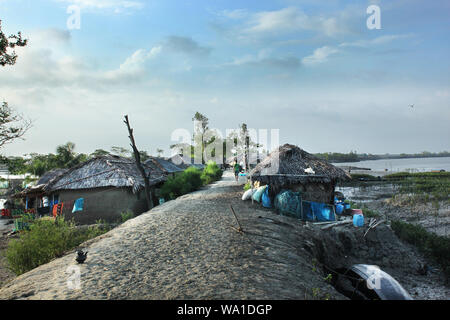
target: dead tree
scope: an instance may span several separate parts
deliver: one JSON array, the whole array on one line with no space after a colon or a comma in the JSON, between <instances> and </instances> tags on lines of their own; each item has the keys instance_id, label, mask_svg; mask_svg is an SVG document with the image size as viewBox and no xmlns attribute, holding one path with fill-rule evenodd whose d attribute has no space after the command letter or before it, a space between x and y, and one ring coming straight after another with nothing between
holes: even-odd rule
<instances>
[{"instance_id":1,"label":"dead tree","mask_svg":"<svg viewBox=\"0 0 450 320\"><path fill-rule=\"evenodd\" d=\"M144 180L145 194L147 202L148 208L149 209L153 208L153 202L152 200L149 179L146 174L141 162L140 158L140 154L136 146L133 134L133 130L130 126L127 114L123 117L125 118L124 123L126 124L129 134L129 138L131 142L131 146L133 151L136 164L136 165L142 176Z\"/></svg>"}]
</instances>

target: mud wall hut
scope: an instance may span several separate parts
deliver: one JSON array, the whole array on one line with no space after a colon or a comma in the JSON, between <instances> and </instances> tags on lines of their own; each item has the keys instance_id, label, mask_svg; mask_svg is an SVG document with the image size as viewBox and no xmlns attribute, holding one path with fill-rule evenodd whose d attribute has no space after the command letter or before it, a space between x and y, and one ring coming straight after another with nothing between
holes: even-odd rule
<instances>
[{"instance_id":1,"label":"mud wall hut","mask_svg":"<svg viewBox=\"0 0 450 320\"><path fill-rule=\"evenodd\" d=\"M300 192L303 200L310 201L333 204L334 198L334 192L337 181L350 179L350 176L343 170L334 166L327 162L318 158L311 154L294 145L285 144L271 153L250 172L249 178L252 182L259 181L261 185L269 185L269 195L273 198L282 190L287 189Z\"/></svg>"},{"instance_id":2,"label":"mud wall hut","mask_svg":"<svg viewBox=\"0 0 450 320\"><path fill-rule=\"evenodd\" d=\"M126 158L108 155L91 159L69 170L51 181L42 189L52 202L62 205L62 214L69 219L73 218L78 224L87 224L94 223L100 219L107 221L118 221L122 212L131 211L136 215L148 211L144 189L144 181L134 161ZM154 205L158 203L154 191L166 180L166 176L155 164L143 164L144 168L148 177L152 191ZM72 209L75 201L83 197L83 210L72 213Z\"/></svg>"}]
</instances>

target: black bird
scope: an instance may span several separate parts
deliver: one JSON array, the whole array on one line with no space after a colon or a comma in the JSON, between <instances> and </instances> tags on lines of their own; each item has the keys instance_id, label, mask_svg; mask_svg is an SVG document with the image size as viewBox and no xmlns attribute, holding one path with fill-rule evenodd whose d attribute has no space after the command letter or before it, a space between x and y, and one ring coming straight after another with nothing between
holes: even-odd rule
<instances>
[{"instance_id":1,"label":"black bird","mask_svg":"<svg viewBox=\"0 0 450 320\"><path fill-rule=\"evenodd\" d=\"M414 108L414 104L410 104L412 105L409 105L410 108Z\"/></svg>"},{"instance_id":2,"label":"black bird","mask_svg":"<svg viewBox=\"0 0 450 320\"><path fill-rule=\"evenodd\" d=\"M418 270L417 270L420 275L427 275L430 270L430 269L427 264L423 264L425 265L421 265Z\"/></svg>"},{"instance_id":3,"label":"black bird","mask_svg":"<svg viewBox=\"0 0 450 320\"><path fill-rule=\"evenodd\" d=\"M82 250L78 250L77 253L76 261L81 264L86 260L88 251L84 252Z\"/></svg>"}]
</instances>

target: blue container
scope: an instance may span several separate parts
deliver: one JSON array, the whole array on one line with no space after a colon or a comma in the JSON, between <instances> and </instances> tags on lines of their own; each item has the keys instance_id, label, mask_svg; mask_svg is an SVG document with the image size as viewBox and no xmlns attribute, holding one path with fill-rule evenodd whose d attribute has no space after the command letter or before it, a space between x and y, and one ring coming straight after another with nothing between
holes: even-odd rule
<instances>
[{"instance_id":1,"label":"blue container","mask_svg":"<svg viewBox=\"0 0 450 320\"><path fill-rule=\"evenodd\" d=\"M344 210L344 205L342 204L336 204L335 208L336 210L336 214L342 214Z\"/></svg>"},{"instance_id":2,"label":"blue container","mask_svg":"<svg viewBox=\"0 0 450 320\"><path fill-rule=\"evenodd\" d=\"M345 210L349 210L351 207L350 203L344 203L344 208Z\"/></svg>"},{"instance_id":3,"label":"blue container","mask_svg":"<svg viewBox=\"0 0 450 320\"><path fill-rule=\"evenodd\" d=\"M353 225L356 227L362 227L364 224L364 216L359 214L355 214L354 216L353 214Z\"/></svg>"}]
</instances>

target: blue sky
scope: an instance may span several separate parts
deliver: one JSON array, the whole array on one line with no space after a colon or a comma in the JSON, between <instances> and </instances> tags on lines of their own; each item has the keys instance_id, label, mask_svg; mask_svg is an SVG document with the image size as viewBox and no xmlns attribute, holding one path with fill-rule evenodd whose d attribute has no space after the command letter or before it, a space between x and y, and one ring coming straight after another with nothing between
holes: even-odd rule
<instances>
[{"instance_id":1,"label":"blue sky","mask_svg":"<svg viewBox=\"0 0 450 320\"><path fill-rule=\"evenodd\" d=\"M0 69L0 98L34 120L34 125L25 138L3 148L2 152L10 156L32 152L54 152L56 145L71 141L76 142L78 152L91 152L98 148L108 149L112 146L128 146L122 115L128 114L135 130L138 147L154 154L161 147L168 155L171 133L178 128L192 129L192 116L197 110L210 117L210 125L223 131L244 122L254 129L280 129L280 143L294 143L311 152L337 151L344 152L392 153L449 150L450 125L450 2L444 1L395 0L385 1L315 1L311 0L237 1L47 0L0 0L0 16L4 32L11 33L21 31L30 41L29 46L18 50L19 57L17 65ZM381 29L368 30L366 8L372 4L379 5L381 12ZM68 30L66 23L70 15L66 10L72 4L81 9L80 29Z\"/></svg>"}]
</instances>

